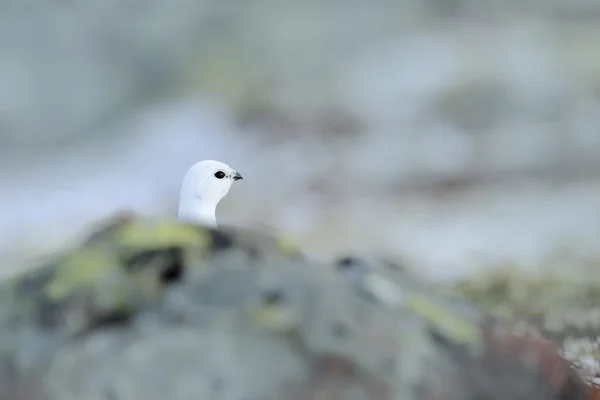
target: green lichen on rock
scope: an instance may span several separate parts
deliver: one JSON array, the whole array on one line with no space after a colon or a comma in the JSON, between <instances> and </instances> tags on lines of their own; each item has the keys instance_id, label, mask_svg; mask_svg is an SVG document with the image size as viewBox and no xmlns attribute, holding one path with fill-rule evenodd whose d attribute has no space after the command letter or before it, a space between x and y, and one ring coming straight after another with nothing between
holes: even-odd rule
<instances>
[{"instance_id":1,"label":"green lichen on rock","mask_svg":"<svg viewBox=\"0 0 600 400\"><path fill-rule=\"evenodd\" d=\"M370 259L368 263L348 258L338 262L338 268L342 268L346 273L350 272L361 289L383 304L407 311L421 319L432 329L447 337L455 343L460 343L475 351L481 348L482 340L480 325L485 319L486 315L470 305L467 305L451 293L426 282L425 279L399 266L381 259Z\"/></svg>"},{"instance_id":2,"label":"green lichen on rock","mask_svg":"<svg viewBox=\"0 0 600 400\"><path fill-rule=\"evenodd\" d=\"M463 281L455 285L453 289L487 311L504 319L518 330L550 339L558 346L561 354L575 366L588 381L599 383L600 369L600 275L600 261L592 259L554 269L548 268L542 273L527 273L522 269L512 266L497 269Z\"/></svg>"},{"instance_id":3,"label":"green lichen on rock","mask_svg":"<svg viewBox=\"0 0 600 400\"><path fill-rule=\"evenodd\" d=\"M571 334L586 335L600 335L600 279L598 268L600 263L590 261L556 271L550 269L542 273L527 273L523 270L512 266L497 269L463 281L455 285L453 289L489 312L510 320L527 320L536 326L545 334L558 338L563 338Z\"/></svg>"},{"instance_id":4,"label":"green lichen on rock","mask_svg":"<svg viewBox=\"0 0 600 400\"><path fill-rule=\"evenodd\" d=\"M290 257L291 251L289 246L282 250L278 240L248 232L225 230L218 231L202 227L181 224L171 221L149 220L128 216L115 219L90 234L81 247L60 255L46 265L2 282L0 286L0 326L4 327L0 343L0 364L11 370L25 370L55 347L107 321L125 319L150 306L160 302L170 284L193 272L183 270L191 266L200 269L221 252L233 247L250 259L262 248L274 256ZM0 367L0 382L3 375L8 377L6 368Z\"/></svg>"},{"instance_id":5,"label":"green lichen on rock","mask_svg":"<svg viewBox=\"0 0 600 400\"><path fill-rule=\"evenodd\" d=\"M27 400L75 400L93 398L115 398L120 400L205 398L216 399L306 399L323 398L411 400L438 398L469 400L475 398L504 399L585 399L587 387L565 366L555 352L535 343L524 342L532 349L525 358L520 352L521 339L515 341L496 319L461 298L445 292L384 260L348 257L330 265L318 263L301 256L288 242L249 231L226 229L218 230L163 221L126 217L93 232L80 247L35 271L6 282L1 293L7 307L1 309L0 398L10 400L23 398L23 388L28 389Z\"/></svg>"}]
</instances>

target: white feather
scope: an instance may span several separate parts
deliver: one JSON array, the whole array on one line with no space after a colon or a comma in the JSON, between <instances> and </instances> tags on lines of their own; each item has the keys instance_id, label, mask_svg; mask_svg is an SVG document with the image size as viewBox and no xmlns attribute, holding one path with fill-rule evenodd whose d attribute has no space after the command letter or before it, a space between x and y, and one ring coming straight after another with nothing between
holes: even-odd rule
<instances>
[{"instance_id":1,"label":"white feather","mask_svg":"<svg viewBox=\"0 0 600 400\"><path fill-rule=\"evenodd\" d=\"M205 160L197 163L190 168L184 177L181 188L178 215L178 219L183 222L193 223L217 228L216 213L216 208L219 202L226 196L235 180L242 179L240 174L226 164L212 160ZM221 170L225 175L221 180L215 175Z\"/></svg>"}]
</instances>

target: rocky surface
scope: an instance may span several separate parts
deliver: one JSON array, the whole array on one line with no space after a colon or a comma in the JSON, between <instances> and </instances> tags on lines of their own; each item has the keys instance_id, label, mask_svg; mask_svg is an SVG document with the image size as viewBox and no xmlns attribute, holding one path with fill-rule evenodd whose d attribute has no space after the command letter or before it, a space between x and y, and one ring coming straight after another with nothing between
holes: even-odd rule
<instances>
[{"instance_id":1,"label":"rocky surface","mask_svg":"<svg viewBox=\"0 0 600 400\"><path fill-rule=\"evenodd\" d=\"M8 400L114 400L211 398L216 399L458 399L591 399L591 390L548 341L512 331L508 325L457 296L436 287L395 264L371 257L344 257L331 264L315 263L284 241L251 232L224 228L218 231L169 222L129 217L120 218L90 235L81 246L58 257L52 263L2 283L0 398Z\"/></svg>"},{"instance_id":2,"label":"rocky surface","mask_svg":"<svg viewBox=\"0 0 600 400\"><path fill-rule=\"evenodd\" d=\"M508 266L495 271L477 275L453 285L453 290L467 298L492 314L510 321L517 329L539 337L542 336L551 340L560 348L562 354L581 371L585 379L594 384L600 384L600 354L599 350L600 332L599 285L599 259L587 259L575 264L561 265L559 269L549 270L543 275L528 273Z\"/></svg>"}]
</instances>

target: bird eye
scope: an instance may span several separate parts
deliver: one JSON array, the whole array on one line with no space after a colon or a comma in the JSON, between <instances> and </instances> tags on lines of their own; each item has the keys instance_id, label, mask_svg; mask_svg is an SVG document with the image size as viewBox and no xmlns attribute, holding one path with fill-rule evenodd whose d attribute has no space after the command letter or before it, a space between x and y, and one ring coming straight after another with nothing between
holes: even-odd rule
<instances>
[{"instance_id":1,"label":"bird eye","mask_svg":"<svg viewBox=\"0 0 600 400\"><path fill-rule=\"evenodd\" d=\"M218 179L222 179L227 175L222 171L218 171L213 175Z\"/></svg>"}]
</instances>

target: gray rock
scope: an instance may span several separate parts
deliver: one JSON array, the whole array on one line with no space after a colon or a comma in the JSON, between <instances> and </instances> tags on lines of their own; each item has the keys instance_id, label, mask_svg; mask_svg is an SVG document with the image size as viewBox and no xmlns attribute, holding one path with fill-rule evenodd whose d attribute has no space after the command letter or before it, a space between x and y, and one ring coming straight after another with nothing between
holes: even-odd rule
<instances>
[{"instance_id":1,"label":"gray rock","mask_svg":"<svg viewBox=\"0 0 600 400\"><path fill-rule=\"evenodd\" d=\"M276 399L585 399L590 390L551 346L541 340L517 336L497 320L459 298L446 295L405 271L378 259L366 261L349 258L331 266L312 262L278 240L252 232L223 229L218 231L174 223L124 218L94 233L80 248L27 276L18 277L3 285L2 342L1 399L55 400L102 399L137 400L206 398L227 400Z\"/></svg>"}]
</instances>

